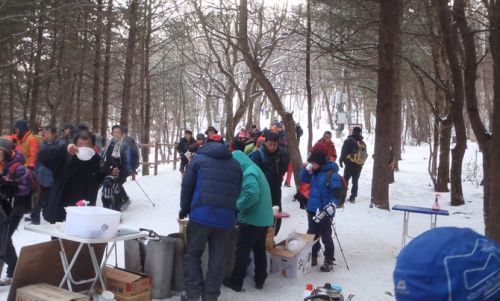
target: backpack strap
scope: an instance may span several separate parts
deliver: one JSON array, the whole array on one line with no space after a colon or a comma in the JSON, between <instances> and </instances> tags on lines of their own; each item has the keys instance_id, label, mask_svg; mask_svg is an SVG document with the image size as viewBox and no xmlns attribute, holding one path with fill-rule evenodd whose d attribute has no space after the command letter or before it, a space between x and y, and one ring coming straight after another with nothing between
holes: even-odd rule
<instances>
[{"instance_id":1,"label":"backpack strap","mask_svg":"<svg viewBox=\"0 0 500 301\"><path fill-rule=\"evenodd\" d=\"M335 170L331 169L326 172L326 184L325 182L327 189L330 189L331 182L331 178L334 172L334 171Z\"/></svg>"}]
</instances>

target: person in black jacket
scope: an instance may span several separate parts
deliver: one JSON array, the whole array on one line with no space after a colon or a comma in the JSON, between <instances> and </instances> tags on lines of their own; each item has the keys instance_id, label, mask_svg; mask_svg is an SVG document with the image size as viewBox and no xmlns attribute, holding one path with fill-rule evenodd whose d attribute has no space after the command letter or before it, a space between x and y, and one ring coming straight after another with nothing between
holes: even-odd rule
<instances>
[{"instance_id":1,"label":"person in black jacket","mask_svg":"<svg viewBox=\"0 0 500 301\"><path fill-rule=\"evenodd\" d=\"M192 131L190 130L185 130L184 135L184 136L180 141L177 146L177 150L179 153L181 157L180 171L183 176L184 174L185 170L189 162L189 160L186 154L191 146L196 143L196 141L193 137Z\"/></svg>"},{"instance_id":2,"label":"person in black jacket","mask_svg":"<svg viewBox=\"0 0 500 301\"><path fill-rule=\"evenodd\" d=\"M184 259L184 275L186 294L182 296L181 300L199 300L201 296L204 301L217 301L224 276L224 267L228 254L231 234L236 223L236 201L240 194L242 186L242 169L239 163L232 156L228 149L222 142L222 137L216 134L210 136L206 145L200 148L190 163L182 180L181 196L179 218L184 220L189 214L189 221L187 227L187 241ZM209 248L209 266L204 280L200 264L203 251L207 243Z\"/></svg>"},{"instance_id":3,"label":"person in black jacket","mask_svg":"<svg viewBox=\"0 0 500 301\"><path fill-rule=\"evenodd\" d=\"M93 148L94 144L90 135L85 132L80 132L74 138L73 143L68 146L57 144L51 146L52 150L56 152L57 160L63 164L59 172L54 171L54 185L51 190L47 208L43 212L44 219L51 223L60 222L64 221L66 217L64 208L68 206L75 206L78 201L83 200L88 201L91 206L95 206L99 187L102 183L104 178L104 171L101 167L101 158L96 152L89 160L83 161L76 156L80 147L84 147ZM111 173L115 176L119 176L119 171L116 167Z\"/></svg>"},{"instance_id":4,"label":"person in black jacket","mask_svg":"<svg viewBox=\"0 0 500 301\"><path fill-rule=\"evenodd\" d=\"M275 133L267 132L265 136L266 141L258 150L251 154L251 158L261 169L264 173L271 189L272 202L273 206L279 206L279 210L282 210L281 196L282 194L281 189L283 177L287 170L290 161L288 151L279 145L279 136ZM275 233L278 234L281 224L281 219L277 219Z\"/></svg>"},{"instance_id":5,"label":"person in black jacket","mask_svg":"<svg viewBox=\"0 0 500 301\"><path fill-rule=\"evenodd\" d=\"M360 127L354 127L352 133L344 142L342 147L341 154L339 161L340 167L344 167L343 166L345 162L344 178L348 186L350 178L352 177L352 185L351 194L349 198L349 202L354 203L357 196L358 190L358 183L360 175L363 166L364 160L362 163L354 158L358 151L360 146L363 146L366 150L366 145L363 141L363 137L360 132L362 131Z\"/></svg>"}]
</instances>

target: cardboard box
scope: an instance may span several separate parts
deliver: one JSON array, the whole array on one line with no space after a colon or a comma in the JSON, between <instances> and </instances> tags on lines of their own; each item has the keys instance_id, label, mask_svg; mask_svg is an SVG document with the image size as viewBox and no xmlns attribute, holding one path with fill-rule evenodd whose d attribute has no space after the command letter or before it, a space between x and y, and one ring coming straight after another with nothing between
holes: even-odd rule
<instances>
[{"instance_id":1,"label":"cardboard box","mask_svg":"<svg viewBox=\"0 0 500 301\"><path fill-rule=\"evenodd\" d=\"M151 294L151 290L148 290L148 291L132 296L124 296L119 294L115 294L115 299L118 301L151 301L152 299Z\"/></svg>"},{"instance_id":2,"label":"cardboard box","mask_svg":"<svg viewBox=\"0 0 500 301\"><path fill-rule=\"evenodd\" d=\"M89 297L85 295L68 291L64 289L47 284L41 283L43 284L37 284L25 286L17 289L16 297L16 301L88 301Z\"/></svg>"},{"instance_id":3,"label":"cardboard box","mask_svg":"<svg viewBox=\"0 0 500 301\"><path fill-rule=\"evenodd\" d=\"M106 285L107 290L112 291L115 295L119 295L122 297L127 297L139 295L143 294L147 292L151 293L152 283L151 278L144 274L135 273L131 272L121 269L117 268L105 267L103 270L103 275L105 279ZM141 299L126 299L136 301Z\"/></svg>"},{"instance_id":4,"label":"cardboard box","mask_svg":"<svg viewBox=\"0 0 500 301\"><path fill-rule=\"evenodd\" d=\"M274 239L275 235L275 230L274 226L268 228L268 231L266 235L266 248L267 250L271 250L274 249L275 245Z\"/></svg>"},{"instance_id":5,"label":"cardboard box","mask_svg":"<svg viewBox=\"0 0 500 301\"><path fill-rule=\"evenodd\" d=\"M269 251L271 254L271 273L279 273L286 278L297 278L312 271L312 246L316 241L313 234L296 234L306 241L306 244L300 249L294 252L290 251L285 248L286 242L285 240L276 245L274 249Z\"/></svg>"}]
</instances>

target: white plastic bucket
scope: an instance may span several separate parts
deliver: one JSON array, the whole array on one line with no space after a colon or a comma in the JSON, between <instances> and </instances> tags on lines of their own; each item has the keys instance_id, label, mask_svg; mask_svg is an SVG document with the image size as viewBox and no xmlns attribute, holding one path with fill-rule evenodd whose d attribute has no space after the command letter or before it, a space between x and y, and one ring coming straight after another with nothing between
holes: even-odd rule
<instances>
[{"instance_id":1,"label":"white plastic bucket","mask_svg":"<svg viewBox=\"0 0 500 301\"><path fill-rule=\"evenodd\" d=\"M82 238L111 238L116 236L120 222L121 212L105 208L92 206L86 207L80 207L72 206L66 208L67 215L64 230L66 234Z\"/></svg>"}]
</instances>

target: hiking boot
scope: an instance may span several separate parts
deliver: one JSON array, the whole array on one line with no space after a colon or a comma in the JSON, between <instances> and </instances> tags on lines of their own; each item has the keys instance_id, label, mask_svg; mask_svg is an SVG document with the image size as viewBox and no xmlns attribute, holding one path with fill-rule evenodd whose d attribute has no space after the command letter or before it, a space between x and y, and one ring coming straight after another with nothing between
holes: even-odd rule
<instances>
[{"instance_id":1,"label":"hiking boot","mask_svg":"<svg viewBox=\"0 0 500 301\"><path fill-rule=\"evenodd\" d=\"M318 262L317 264L317 256L313 256L312 259L312 266L317 266Z\"/></svg>"},{"instance_id":2,"label":"hiking boot","mask_svg":"<svg viewBox=\"0 0 500 301\"><path fill-rule=\"evenodd\" d=\"M0 280L0 286L7 286L11 285L12 281L12 278L10 277L6 277Z\"/></svg>"},{"instance_id":3,"label":"hiking boot","mask_svg":"<svg viewBox=\"0 0 500 301\"><path fill-rule=\"evenodd\" d=\"M184 293L182 294L181 295L181 301L199 301L200 299L199 297L194 299L191 298L191 299L187 297L188 296Z\"/></svg>"},{"instance_id":4,"label":"hiking boot","mask_svg":"<svg viewBox=\"0 0 500 301\"><path fill-rule=\"evenodd\" d=\"M355 203L355 198L357 197L351 196L350 195L349 202L351 203Z\"/></svg>"},{"instance_id":5,"label":"hiking boot","mask_svg":"<svg viewBox=\"0 0 500 301\"><path fill-rule=\"evenodd\" d=\"M324 264L320 267L320 271L325 272L329 272L333 270L334 265L334 261L333 259L325 258Z\"/></svg>"},{"instance_id":6,"label":"hiking boot","mask_svg":"<svg viewBox=\"0 0 500 301\"><path fill-rule=\"evenodd\" d=\"M287 187L291 187L291 184L289 183L285 183L284 186Z\"/></svg>"},{"instance_id":7,"label":"hiking boot","mask_svg":"<svg viewBox=\"0 0 500 301\"><path fill-rule=\"evenodd\" d=\"M255 286L256 289L261 290L263 289L264 284L262 283L256 283Z\"/></svg>"},{"instance_id":8,"label":"hiking boot","mask_svg":"<svg viewBox=\"0 0 500 301\"><path fill-rule=\"evenodd\" d=\"M240 292L242 291L242 287L240 287L235 284L230 280L224 280L223 283L223 285L231 289L236 292Z\"/></svg>"}]
</instances>

